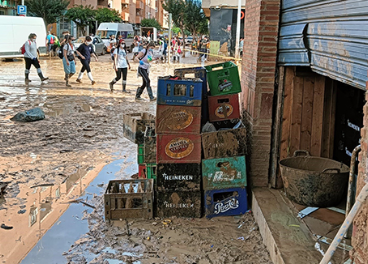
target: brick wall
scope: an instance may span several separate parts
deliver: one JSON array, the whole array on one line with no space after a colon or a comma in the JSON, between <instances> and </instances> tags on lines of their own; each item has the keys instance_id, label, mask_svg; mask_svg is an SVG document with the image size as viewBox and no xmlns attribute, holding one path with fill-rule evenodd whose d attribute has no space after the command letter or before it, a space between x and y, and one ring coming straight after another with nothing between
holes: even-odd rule
<instances>
[{"instance_id":1,"label":"brick wall","mask_svg":"<svg viewBox=\"0 0 368 264\"><path fill-rule=\"evenodd\" d=\"M352 244L354 248L351 253L353 259L355 264L364 264L368 263L368 201L366 201L362 208L354 220L354 224L352 240ZM368 109L368 102L367 102L363 109L364 115L364 127L361 131L361 151L359 157L359 170L357 186L357 195L367 182L368 184L368 176L367 178L368 170ZM366 100L368 101L368 93L366 93ZM367 84L367 91L368 89L368 82Z\"/></svg>"},{"instance_id":2,"label":"brick wall","mask_svg":"<svg viewBox=\"0 0 368 264\"><path fill-rule=\"evenodd\" d=\"M275 78L277 47L277 41L279 25L279 20L280 0L247 0L245 9L244 43L242 67L242 90L241 101L243 112L243 118L248 128L248 143L250 151L249 155L250 159L248 163L250 171L250 181L252 186L268 186L269 163L271 144L272 110Z\"/></svg>"}]
</instances>

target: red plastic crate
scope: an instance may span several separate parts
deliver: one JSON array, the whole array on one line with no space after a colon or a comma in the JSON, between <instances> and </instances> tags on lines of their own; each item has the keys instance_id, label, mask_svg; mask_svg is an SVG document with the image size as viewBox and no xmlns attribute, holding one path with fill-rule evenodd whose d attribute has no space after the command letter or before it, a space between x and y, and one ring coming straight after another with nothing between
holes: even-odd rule
<instances>
[{"instance_id":1,"label":"red plastic crate","mask_svg":"<svg viewBox=\"0 0 368 264\"><path fill-rule=\"evenodd\" d=\"M238 94L234 94L232 95L214 96L210 96L208 97L209 105L209 118L210 122L220 121L240 118L240 114Z\"/></svg>"},{"instance_id":2,"label":"red plastic crate","mask_svg":"<svg viewBox=\"0 0 368 264\"><path fill-rule=\"evenodd\" d=\"M156 134L200 134L201 124L201 107L174 106L166 105L157 105L156 128Z\"/></svg>"},{"instance_id":3,"label":"red plastic crate","mask_svg":"<svg viewBox=\"0 0 368 264\"><path fill-rule=\"evenodd\" d=\"M201 135L183 134L178 135L174 134L170 134L168 135L157 135L157 164L162 163L201 163Z\"/></svg>"},{"instance_id":4,"label":"red plastic crate","mask_svg":"<svg viewBox=\"0 0 368 264\"><path fill-rule=\"evenodd\" d=\"M139 166L138 178L140 179L146 179L147 177L146 169L146 165L145 164L142 164L140 165Z\"/></svg>"}]
</instances>

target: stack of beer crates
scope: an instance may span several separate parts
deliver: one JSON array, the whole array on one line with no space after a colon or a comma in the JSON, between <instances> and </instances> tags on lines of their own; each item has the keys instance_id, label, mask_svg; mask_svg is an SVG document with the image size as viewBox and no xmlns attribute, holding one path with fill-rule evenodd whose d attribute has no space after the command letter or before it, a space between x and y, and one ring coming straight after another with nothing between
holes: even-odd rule
<instances>
[{"instance_id":1,"label":"stack of beer crates","mask_svg":"<svg viewBox=\"0 0 368 264\"><path fill-rule=\"evenodd\" d=\"M158 217L168 217L172 216L183 217L201 217L202 209L201 172L201 130L202 80L198 78L183 78L176 76L168 76L166 77L159 77L158 82L156 126L157 154L157 192L156 213Z\"/></svg>"},{"instance_id":2,"label":"stack of beer crates","mask_svg":"<svg viewBox=\"0 0 368 264\"><path fill-rule=\"evenodd\" d=\"M241 90L241 86L237 66L231 62L226 62L219 64L206 66L208 83L210 91L208 98L209 121L216 127L217 131L202 134L202 141L204 158L202 161L202 171L204 195L204 200L205 216L209 218L216 216L235 215L243 214L248 210L246 185L247 185L245 152L246 152L246 128L233 128L236 123L240 121L239 96Z\"/></svg>"}]
</instances>

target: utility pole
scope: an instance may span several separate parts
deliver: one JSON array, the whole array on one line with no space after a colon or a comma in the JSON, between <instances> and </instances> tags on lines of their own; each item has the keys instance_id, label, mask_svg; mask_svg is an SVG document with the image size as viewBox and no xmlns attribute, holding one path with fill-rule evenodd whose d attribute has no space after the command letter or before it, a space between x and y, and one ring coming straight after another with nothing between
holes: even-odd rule
<instances>
[{"instance_id":1,"label":"utility pole","mask_svg":"<svg viewBox=\"0 0 368 264\"><path fill-rule=\"evenodd\" d=\"M241 0L238 0L238 4L237 19L236 37L235 54L235 58L238 59L240 51L239 50L240 38L241 20Z\"/></svg>"},{"instance_id":2,"label":"utility pole","mask_svg":"<svg viewBox=\"0 0 368 264\"><path fill-rule=\"evenodd\" d=\"M171 47L172 29L172 15L173 14L169 13L169 36L168 51L168 63L170 64Z\"/></svg>"}]
</instances>

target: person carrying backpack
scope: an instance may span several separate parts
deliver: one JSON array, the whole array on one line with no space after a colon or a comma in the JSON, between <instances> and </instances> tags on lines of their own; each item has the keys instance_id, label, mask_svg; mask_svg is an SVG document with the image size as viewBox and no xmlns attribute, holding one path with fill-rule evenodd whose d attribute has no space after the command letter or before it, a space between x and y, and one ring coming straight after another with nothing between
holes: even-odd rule
<instances>
[{"instance_id":1,"label":"person carrying backpack","mask_svg":"<svg viewBox=\"0 0 368 264\"><path fill-rule=\"evenodd\" d=\"M138 75L142 76L143 82L141 87L138 87L136 94L135 100L144 100L144 99L140 97L144 90L146 88L151 101L155 101L156 99L153 95L150 83L149 73L150 63L153 59L153 49L155 46L154 42L150 42L145 49L144 49L136 56L139 60Z\"/></svg>"},{"instance_id":2,"label":"person carrying backpack","mask_svg":"<svg viewBox=\"0 0 368 264\"><path fill-rule=\"evenodd\" d=\"M98 59L95 53L94 48L92 44L92 39L90 36L86 36L85 41L85 42L78 47L77 51L78 51L86 58L84 59L80 58L81 64L82 64L82 68L76 81L80 83L85 71L87 70L87 75L91 82L93 86L95 83L92 76L90 66L91 55L94 56L95 60L98 61Z\"/></svg>"},{"instance_id":3,"label":"person carrying backpack","mask_svg":"<svg viewBox=\"0 0 368 264\"><path fill-rule=\"evenodd\" d=\"M119 42L120 45L115 49L114 53L114 57L115 61L114 65L117 77L113 79L110 83L110 88L112 92L113 90L113 85L121 79L121 75L123 75L122 87L122 91L126 93L128 92L126 89L126 82L128 70L128 66L130 70L132 68L131 67L127 58L127 54L125 49L125 44L122 38Z\"/></svg>"},{"instance_id":4,"label":"person carrying backpack","mask_svg":"<svg viewBox=\"0 0 368 264\"><path fill-rule=\"evenodd\" d=\"M75 48L72 41L73 41L73 36L69 36L68 39L67 43L64 45L63 50L63 64L64 68L66 85L68 87L72 87L69 83L69 79L74 75L76 71L75 64L75 53L76 53L82 58L80 59L85 59L85 57L77 50Z\"/></svg>"},{"instance_id":5,"label":"person carrying backpack","mask_svg":"<svg viewBox=\"0 0 368 264\"><path fill-rule=\"evenodd\" d=\"M38 76L39 76L42 82L49 79L48 77L44 77L42 73L41 67L38 60L38 53L36 41L37 37L37 35L33 33L31 33L28 38L28 42L27 40L22 48L22 53L24 54L25 66L25 82L28 83L32 81L29 79L29 75L31 66L32 64L37 70Z\"/></svg>"}]
</instances>

